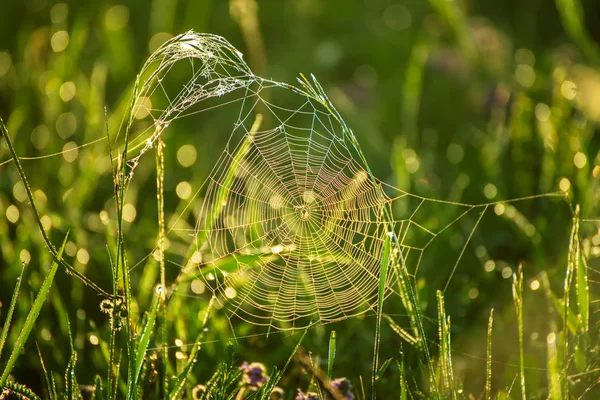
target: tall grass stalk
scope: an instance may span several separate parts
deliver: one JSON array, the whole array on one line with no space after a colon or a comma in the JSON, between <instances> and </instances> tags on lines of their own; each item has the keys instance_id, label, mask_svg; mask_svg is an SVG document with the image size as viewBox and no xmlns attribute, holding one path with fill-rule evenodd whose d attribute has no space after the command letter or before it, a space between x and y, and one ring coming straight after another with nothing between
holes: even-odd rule
<instances>
[{"instance_id":1,"label":"tall grass stalk","mask_svg":"<svg viewBox=\"0 0 600 400\"><path fill-rule=\"evenodd\" d=\"M569 398L569 391L567 377L569 361L569 330L568 323L570 316L570 306L571 288L574 275L579 269L579 259L580 255L579 244L579 205L577 205L574 212L572 229L569 244L569 248L564 285L563 301L564 305L563 313L564 322L563 345L563 360L562 364L563 372L563 391L566 397Z\"/></svg>"},{"instance_id":2,"label":"tall grass stalk","mask_svg":"<svg viewBox=\"0 0 600 400\"><path fill-rule=\"evenodd\" d=\"M379 357L380 335L381 323L383 312L383 305L385 296L388 268L390 263L391 245L391 237L387 235L384 243L379 280L378 302L377 309L377 319L375 329L374 350L372 372L372 379L371 383L372 387L371 395L372 399L376 399L376 378L378 371Z\"/></svg>"},{"instance_id":3,"label":"tall grass stalk","mask_svg":"<svg viewBox=\"0 0 600 400\"><path fill-rule=\"evenodd\" d=\"M486 400L492 400L492 339L493 317L493 308L490 310L490 314L488 323L487 340L486 363L486 384L485 388L486 394Z\"/></svg>"},{"instance_id":4,"label":"tall grass stalk","mask_svg":"<svg viewBox=\"0 0 600 400\"><path fill-rule=\"evenodd\" d=\"M520 378L521 400L527 400L526 391L524 359L524 340L523 317L523 277L522 266L520 265L517 273L513 273L512 291L514 304L517 316L519 341L519 358Z\"/></svg>"},{"instance_id":5,"label":"tall grass stalk","mask_svg":"<svg viewBox=\"0 0 600 400\"><path fill-rule=\"evenodd\" d=\"M452 361L451 352L452 352L450 332L450 317L446 315L445 309L444 296L442 292L438 290L436 293L437 297L438 311L438 329L440 345L439 346L441 372L444 390L443 396L455 399L457 398L457 394L455 388Z\"/></svg>"},{"instance_id":6,"label":"tall grass stalk","mask_svg":"<svg viewBox=\"0 0 600 400\"><path fill-rule=\"evenodd\" d=\"M167 307L167 294L166 273L164 248L165 236L166 238L165 229L164 194L164 143L160 137L156 143L156 160L157 182L157 197L158 219L159 234L157 246L160 272L160 287L162 288L160 302L160 317L161 339L162 385L162 392L163 398L166 398L169 392L168 365L168 330Z\"/></svg>"}]
</instances>

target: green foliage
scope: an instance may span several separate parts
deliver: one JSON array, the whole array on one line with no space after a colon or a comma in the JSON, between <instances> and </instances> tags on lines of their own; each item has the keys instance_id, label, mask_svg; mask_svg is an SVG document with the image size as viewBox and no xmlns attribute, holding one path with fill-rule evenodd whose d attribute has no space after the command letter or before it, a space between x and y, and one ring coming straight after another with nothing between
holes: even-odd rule
<instances>
[{"instance_id":1,"label":"green foliage","mask_svg":"<svg viewBox=\"0 0 600 400\"><path fill-rule=\"evenodd\" d=\"M598 97L600 91L597 4L576 0L508 2L480 1L275 2L269 5L248 0L228 2L155 0L108 4L95 0L86 3L30 1L4 4L0 27L0 115L6 123L0 122L0 349L12 352L0 361L0 394L47 398L133 398L269 398L276 385L285 388L285 398L294 398L297 388L313 387L316 378L292 359L301 345L311 351L317 367L327 365L326 382L343 375L352 380L355 398L367 398L370 375L373 396L409 398L573 398L598 396L600 263ZM140 118L136 94L142 93L154 70L147 56L176 34L192 29L223 35L245 54L256 73L289 83L301 72L313 72L320 82L302 77L300 89L317 98L352 135L354 148L370 168L369 174L412 194L449 203L409 200L382 214L405 213L408 222L416 209L424 213L423 226L440 228L434 242L419 257L419 271L411 269L414 253L390 256L398 242L386 241L376 309L365 315L291 334L265 329L227 318L222 302L197 284L220 272L235 273L239 264L259 264L265 254L233 255L184 275L195 248L185 245L199 214L182 188L200 186L226 146L232 120L217 112L174 121L154 147L156 164L140 157L133 180L131 159L145 137L148 121ZM242 390L240 363L258 360L272 373L257 391ZM241 171L248 144L243 142L234 155L237 167L227 171L217 199L226 199ZM196 149L194 167L182 165L177 156L185 144ZM202 226L212 228L222 211L218 205ZM174 72L178 67L169 54L161 54ZM170 90L182 82L163 82ZM157 282L165 292L156 295Z\"/></svg>"}]
</instances>

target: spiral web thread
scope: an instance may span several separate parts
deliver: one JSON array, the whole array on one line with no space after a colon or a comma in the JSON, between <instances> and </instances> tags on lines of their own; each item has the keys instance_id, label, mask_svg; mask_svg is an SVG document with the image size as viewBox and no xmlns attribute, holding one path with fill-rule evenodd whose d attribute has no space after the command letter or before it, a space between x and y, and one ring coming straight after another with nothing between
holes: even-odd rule
<instances>
[{"instance_id":1,"label":"spiral web thread","mask_svg":"<svg viewBox=\"0 0 600 400\"><path fill-rule=\"evenodd\" d=\"M396 292L407 308L412 307L403 273L414 280L426 249L439 234L475 209L481 211L464 244L463 251L489 205L468 205L423 198L385 184L373 176L356 140L316 81L300 80L300 88L254 76L240 53L222 38L188 32L164 44L145 64L139 79L143 81L134 106L135 113L142 110L152 118L152 124L133 136L131 145L134 156L128 160L132 175L141 156L155 144L166 127L178 118L226 107L231 115L237 116L227 145L206 181L189 202L188 209L201 202L194 224L186 224L183 216L171 224L169 232L192 238L186 264L181 265L183 273L210 289L229 314L255 324L285 329L301 327L311 322L334 322L372 310L376 306L383 248L387 234L393 238L392 256L396 265L386 279L387 293ZM171 93L166 83L171 76L180 76L173 69L181 60L191 77L179 92ZM440 207L451 207L455 210L444 221L434 217ZM448 276L449 282L462 256L462 251Z\"/></svg>"}]
</instances>

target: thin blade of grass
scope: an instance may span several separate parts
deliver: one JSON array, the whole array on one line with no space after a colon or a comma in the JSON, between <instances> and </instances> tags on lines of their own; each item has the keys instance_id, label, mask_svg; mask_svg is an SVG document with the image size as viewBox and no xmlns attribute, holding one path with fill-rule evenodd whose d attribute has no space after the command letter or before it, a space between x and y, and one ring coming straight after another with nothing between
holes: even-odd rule
<instances>
[{"instance_id":1,"label":"thin blade of grass","mask_svg":"<svg viewBox=\"0 0 600 400\"><path fill-rule=\"evenodd\" d=\"M563 399L561 383L561 373L559 364L558 347L557 343L559 339L557 333L551 332L547 337L547 369L550 399Z\"/></svg>"},{"instance_id":2,"label":"thin blade of grass","mask_svg":"<svg viewBox=\"0 0 600 400\"><path fill-rule=\"evenodd\" d=\"M72 334L71 331L70 322L68 322L68 334L71 352L65 373L64 377L65 383L65 398L70 400L75 399L82 399L82 396L79 387L75 372L75 368L77 361L77 353L74 347Z\"/></svg>"},{"instance_id":3,"label":"thin blade of grass","mask_svg":"<svg viewBox=\"0 0 600 400\"><path fill-rule=\"evenodd\" d=\"M33 195L26 176L12 143L7 129L2 118L0 118L0 136L4 136L5 140L7 144L12 158L15 163L18 172L25 189L29 203L33 212L35 220L42 235L44 241L51 254L53 255L54 259L68 271L68 273L73 275L102 295L109 296L109 294L72 266L70 265L59 256L55 247L51 242L46 232L34 200Z\"/></svg>"},{"instance_id":4,"label":"thin blade of grass","mask_svg":"<svg viewBox=\"0 0 600 400\"><path fill-rule=\"evenodd\" d=\"M11 301L2 331L0 335L0 361L2 353L8 334L9 329L19 293L21 284L25 269L26 264L23 262L21 271L18 277Z\"/></svg>"},{"instance_id":5,"label":"thin blade of grass","mask_svg":"<svg viewBox=\"0 0 600 400\"><path fill-rule=\"evenodd\" d=\"M408 395L406 379L405 374L405 370L404 361L403 359L400 363L397 359L396 364L399 370L400 374L399 378L400 390L400 400L407 400Z\"/></svg>"},{"instance_id":6,"label":"thin blade of grass","mask_svg":"<svg viewBox=\"0 0 600 400\"><path fill-rule=\"evenodd\" d=\"M378 372L377 371L376 381L379 381L393 360L393 358L390 358L383 362Z\"/></svg>"},{"instance_id":7,"label":"thin blade of grass","mask_svg":"<svg viewBox=\"0 0 600 400\"><path fill-rule=\"evenodd\" d=\"M577 204L573 218L573 225L570 240L567 273L575 274L576 276L569 279L575 278L577 300L577 304L579 311L579 331L583 333L587 332L589 328L589 312L590 298L587 271L587 265L581 253L579 233L580 217L580 208ZM565 297L565 311L569 306L567 297ZM564 321L568 321L567 317Z\"/></svg>"},{"instance_id":8,"label":"thin blade of grass","mask_svg":"<svg viewBox=\"0 0 600 400\"><path fill-rule=\"evenodd\" d=\"M214 205L205 222L203 229L199 232L197 240L197 245L202 245L206 237L207 233L211 231L214 224L220 215L224 207L232 185L234 180L243 164L243 161L249 150L255 134L259 130L263 120L262 114L257 114L250 130L233 157L233 160L227 171L223 180L223 184L218 191Z\"/></svg>"},{"instance_id":9,"label":"thin blade of grass","mask_svg":"<svg viewBox=\"0 0 600 400\"><path fill-rule=\"evenodd\" d=\"M52 381L51 376L46 367L41 351L37 342L36 343L36 347L40 361L40 362L44 376L45 382L47 387L48 397L52 400L58 399L57 390L53 380Z\"/></svg>"},{"instance_id":10,"label":"thin blade of grass","mask_svg":"<svg viewBox=\"0 0 600 400\"><path fill-rule=\"evenodd\" d=\"M135 362L133 372L133 379L130 383L128 390L128 398L133 400L135 397L136 388L149 343L153 333L160 301L161 293L157 293L154 298L151 308L150 315L149 315L140 337L135 355ZM166 290L161 285L162 290Z\"/></svg>"},{"instance_id":11,"label":"thin blade of grass","mask_svg":"<svg viewBox=\"0 0 600 400\"><path fill-rule=\"evenodd\" d=\"M389 315L383 315L383 316L387 321L392 330L396 333L403 339L409 343L414 345L418 345L418 340L407 332L397 324L395 322Z\"/></svg>"},{"instance_id":12,"label":"thin blade of grass","mask_svg":"<svg viewBox=\"0 0 600 400\"><path fill-rule=\"evenodd\" d=\"M261 400L268 400L273 390L283 376L289 365L298 351L309 329L313 326L312 321L305 329L301 337L292 352L283 368L279 371L273 376L262 386L260 391L258 395Z\"/></svg>"},{"instance_id":13,"label":"thin blade of grass","mask_svg":"<svg viewBox=\"0 0 600 400\"><path fill-rule=\"evenodd\" d=\"M565 326L563 337L564 342L563 343L563 376L566 377L568 373L569 357L569 335L568 322L571 316L570 303L572 282L575 274L578 270L579 258L579 205L576 205L573 217L573 221L570 238L567 265L564 283L563 304L563 311ZM569 392L567 380L564 378L564 393L567 399L569 396Z\"/></svg>"},{"instance_id":14,"label":"thin blade of grass","mask_svg":"<svg viewBox=\"0 0 600 400\"><path fill-rule=\"evenodd\" d=\"M204 336L204 329L207 324L209 315L215 300L213 296L209 302L202 324L200 332L197 336L189 355L187 363L178 377L176 382L173 386L168 399L174 400L178 398L183 392L191 371L197 360L197 355L200 350L202 340Z\"/></svg>"},{"instance_id":15,"label":"thin blade of grass","mask_svg":"<svg viewBox=\"0 0 600 400\"><path fill-rule=\"evenodd\" d=\"M518 273L513 274L512 293L518 321L519 347L519 351L520 383L522 400L527 400L524 367L524 346L523 315L523 276L522 267L520 264Z\"/></svg>"},{"instance_id":16,"label":"thin blade of grass","mask_svg":"<svg viewBox=\"0 0 600 400\"><path fill-rule=\"evenodd\" d=\"M582 3L578 0L556 0L556 5L564 28L567 33L588 59L596 65L600 65L600 52L597 45L590 36L585 27L585 18Z\"/></svg>"},{"instance_id":17,"label":"thin blade of grass","mask_svg":"<svg viewBox=\"0 0 600 400\"><path fill-rule=\"evenodd\" d=\"M438 310L438 327L440 343L440 359L442 378L445 389L445 395L449 396L453 399L457 398L455 389L454 388L454 380L451 354L450 319L446 314L445 309L444 296L442 291L437 290Z\"/></svg>"},{"instance_id":18,"label":"thin blade of grass","mask_svg":"<svg viewBox=\"0 0 600 400\"><path fill-rule=\"evenodd\" d=\"M57 253L56 257L52 263L49 271L45 278L39 291L35 299L31 309L26 319L23 327L15 343L13 350L0 379L0 387L4 386L18 358L21 354L27 340L40 313L42 307L48 295L54 279L62 254L67 242L68 232L63 242Z\"/></svg>"},{"instance_id":19,"label":"thin blade of grass","mask_svg":"<svg viewBox=\"0 0 600 400\"><path fill-rule=\"evenodd\" d=\"M335 359L336 351L336 331L334 330L333 329L330 335L329 345L328 358L328 365L327 376L329 380L332 380L333 374L333 367Z\"/></svg>"},{"instance_id":20,"label":"thin blade of grass","mask_svg":"<svg viewBox=\"0 0 600 400\"><path fill-rule=\"evenodd\" d=\"M159 232L158 242L157 246L160 272L160 277L161 287L166 288L166 271L164 255L165 230L164 195L164 144L161 138L158 138L156 148L157 195L158 220ZM161 327L161 361L163 366L161 370L163 375L162 380L163 389L162 394L163 398L167 398L169 390L169 380L167 372L169 366L168 353L168 334L167 313L166 292L161 297L160 329Z\"/></svg>"},{"instance_id":21,"label":"thin blade of grass","mask_svg":"<svg viewBox=\"0 0 600 400\"><path fill-rule=\"evenodd\" d=\"M493 313L494 309L492 308L490 311L489 321L488 324L487 339L486 376L486 384L485 388L486 394L486 400L492 400L492 389L491 385L492 375L492 339L493 317Z\"/></svg>"},{"instance_id":22,"label":"thin blade of grass","mask_svg":"<svg viewBox=\"0 0 600 400\"><path fill-rule=\"evenodd\" d=\"M383 311L383 306L385 294L387 278L387 273L390 261L391 247L391 239L390 235L386 235L383 251L381 264L381 268L379 280L378 303L377 308L377 320L375 328L374 352L372 370L372 382L371 380L372 388L371 394L372 399L376 399L376 379L378 370L380 339L380 330Z\"/></svg>"}]
</instances>

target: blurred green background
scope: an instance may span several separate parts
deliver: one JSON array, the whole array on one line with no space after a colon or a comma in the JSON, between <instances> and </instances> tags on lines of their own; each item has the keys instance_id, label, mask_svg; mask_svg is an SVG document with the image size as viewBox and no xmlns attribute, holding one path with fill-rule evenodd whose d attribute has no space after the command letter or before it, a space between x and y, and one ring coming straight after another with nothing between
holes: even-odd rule
<instances>
[{"instance_id":1,"label":"blurred green background","mask_svg":"<svg viewBox=\"0 0 600 400\"><path fill-rule=\"evenodd\" d=\"M582 252L588 258L593 327L597 337L600 257L599 209L600 139L596 133L600 117L600 4L594 1L560 0L482 1L410 0L320 1L186 0L53 2L45 0L28 0L4 3L0 15L0 116L5 120L20 157L57 156L22 161L53 243L59 243L70 228L67 259L104 289L112 285L106 246L115 247L114 203L105 122L112 138L119 129L137 73L148 56L166 40L189 29L223 36L243 53L257 75L293 84L299 73L314 73L357 136L377 177L399 188L426 197L476 204L560 191L569 197L546 197L490 208L473 236L446 291L447 314L451 315L456 374L466 393L482 394L485 378L485 331L490 308L495 308L494 347L494 387L499 390L510 386L518 370L518 339L511 293L512 274L522 263L526 282L525 296L527 372L532 396L547 396L546 335L562 329L561 317L548 292L562 293L574 204L581 204ZM97 344L108 339L108 320L98 307L102 297L62 272L36 326L35 337L48 369L61 376L69 357L68 318L79 355L79 383L91 384L95 373L104 373L106 362ZM24 317L51 261L38 232L17 173L3 140L0 144L0 301L4 310L23 262L28 263L23 300L18 305L17 327ZM197 187L206 177L227 140L230 121L216 119L199 123L194 134L175 128L166 137L166 219L179 212L185 196L183 181ZM145 259L156 243L155 161L150 160L138 169L127 198L126 235L138 313L147 309L158 272L155 261ZM330 330L338 331L338 352L334 376L348 376L356 388L370 380L374 318L367 316L315 328L309 334L305 347L324 360ZM470 216L453 225L427 254L415 279L434 350L437 336L435 291L443 288L478 215ZM258 328L240 323L236 324L235 362L256 361L282 366L299 336L275 332L267 338ZM217 313L212 320L194 377L198 383L206 380L225 356L233 333L226 317ZM198 299L174 299L173 334L185 344L194 341L209 296ZM422 373L416 354L387 325L382 331L382 359L403 355L412 379L421 383ZM13 376L42 394L44 385L37 350L32 339ZM308 378L296 364L282 382L290 394L308 384ZM381 393L398 393L397 368L392 365L381 380ZM597 346L581 343L587 352L584 371L600 368ZM591 387L597 373L572 379L572 385L581 391ZM402 323L403 309L392 300L385 311ZM180 268L171 264L167 280L172 282ZM186 347L173 342L173 358L177 350L185 357ZM192 163L182 161L186 150L194 155Z\"/></svg>"}]
</instances>

